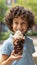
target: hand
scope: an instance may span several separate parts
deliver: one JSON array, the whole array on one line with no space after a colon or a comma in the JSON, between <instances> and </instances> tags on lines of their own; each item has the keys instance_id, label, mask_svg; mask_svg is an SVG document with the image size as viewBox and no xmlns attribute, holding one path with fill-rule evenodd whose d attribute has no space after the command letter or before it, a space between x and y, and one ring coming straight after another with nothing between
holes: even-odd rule
<instances>
[{"instance_id":1,"label":"hand","mask_svg":"<svg viewBox=\"0 0 37 65\"><path fill-rule=\"evenodd\" d=\"M20 60L18 59L22 58L22 55L14 55L14 49L11 54L11 56L10 56L13 61L16 60Z\"/></svg>"}]
</instances>

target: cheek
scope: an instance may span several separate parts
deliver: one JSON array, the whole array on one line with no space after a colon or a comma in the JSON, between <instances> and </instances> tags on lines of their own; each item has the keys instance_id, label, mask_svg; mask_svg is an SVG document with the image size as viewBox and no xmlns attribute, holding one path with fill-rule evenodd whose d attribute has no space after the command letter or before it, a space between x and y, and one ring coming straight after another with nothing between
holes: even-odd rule
<instances>
[{"instance_id":1,"label":"cheek","mask_svg":"<svg viewBox=\"0 0 37 65\"><path fill-rule=\"evenodd\" d=\"M26 31L28 27L27 26L23 26L22 28L25 32Z\"/></svg>"},{"instance_id":2,"label":"cheek","mask_svg":"<svg viewBox=\"0 0 37 65\"><path fill-rule=\"evenodd\" d=\"M13 26L13 30L15 31L17 27L14 23Z\"/></svg>"}]
</instances>

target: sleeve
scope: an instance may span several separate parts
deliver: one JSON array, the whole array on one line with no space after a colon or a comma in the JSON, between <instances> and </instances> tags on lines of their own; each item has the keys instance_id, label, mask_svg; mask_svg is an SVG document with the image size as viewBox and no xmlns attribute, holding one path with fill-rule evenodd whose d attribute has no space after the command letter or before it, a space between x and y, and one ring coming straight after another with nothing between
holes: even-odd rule
<instances>
[{"instance_id":1,"label":"sleeve","mask_svg":"<svg viewBox=\"0 0 37 65\"><path fill-rule=\"evenodd\" d=\"M35 51L35 49L33 44L33 40L31 39L30 38L28 43L29 45L28 44L29 50L31 53L32 55Z\"/></svg>"},{"instance_id":2,"label":"sleeve","mask_svg":"<svg viewBox=\"0 0 37 65\"><path fill-rule=\"evenodd\" d=\"M10 53L9 42L5 41L2 46L1 50L1 54L5 54L10 55Z\"/></svg>"}]
</instances>

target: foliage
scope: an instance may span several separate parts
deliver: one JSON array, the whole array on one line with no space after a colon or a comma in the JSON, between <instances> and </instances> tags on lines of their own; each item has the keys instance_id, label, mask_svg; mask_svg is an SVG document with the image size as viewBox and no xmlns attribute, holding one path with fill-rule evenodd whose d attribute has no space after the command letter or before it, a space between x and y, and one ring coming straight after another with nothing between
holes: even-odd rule
<instances>
[{"instance_id":1,"label":"foliage","mask_svg":"<svg viewBox=\"0 0 37 65\"><path fill-rule=\"evenodd\" d=\"M26 8L30 10L34 13L36 25L37 23L37 0L16 0L16 3L13 4L12 2L13 7L14 6L17 4L18 5L24 6Z\"/></svg>"},{"instance_id":2,"label":"foliage","mask_svg":"<svg viewBox=\"0 0 37 65\"><path fill-rule=\"evenodd\" d=\"M0 34L0 40L4 40L8 38L10 33L11 32L3 32L1 33Z\"/></svg>"},{"instance_id":3,"label":"foliage","mask_svg":"<svg viewBox=\"0 0 37 65\"><path fill-rule=\"evenodd\" d=\"M5 11L7 10L7 6L5 4L5 0L0 0L0 22L3 22L4 14L5 16Z\"/></svg>"},{"instance_id":4,"label":"foliage","mask_svg":"<svg viewBox=\"0 0 37 65\"><path fill-rule=\"evenodd\" d=\"M37 36L37 32L31 32L26 34L29 36Z\"/></svg>"},{"instance_id":5,"label":"foliage","mask_svg":"<svg viewBox=\"0 0 37 65\"><path fill-rule=\"evenodd\" d=\"M1 33L0 34L0 40L5 40L9 37L10 33L11 32L3 32ZM27 36L37 36L37 32L29 32L31 33L27 33Z\"/></svg>"}]
</instances>

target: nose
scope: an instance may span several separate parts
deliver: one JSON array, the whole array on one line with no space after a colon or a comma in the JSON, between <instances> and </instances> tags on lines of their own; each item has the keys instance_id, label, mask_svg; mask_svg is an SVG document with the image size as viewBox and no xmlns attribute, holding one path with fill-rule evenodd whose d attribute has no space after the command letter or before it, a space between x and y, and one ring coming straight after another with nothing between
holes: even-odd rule
<instances>
[{"instance_id":1,"label":"nose","mask_svg":"<svg viewBox=\"0 0 37 65\"><path fill-rule=\"evenodd\" d=\"M19 28L17 29L21 31L22 27L21 29L21 24L20 24L16 27Z\"/></svg>"}]
</instances>

